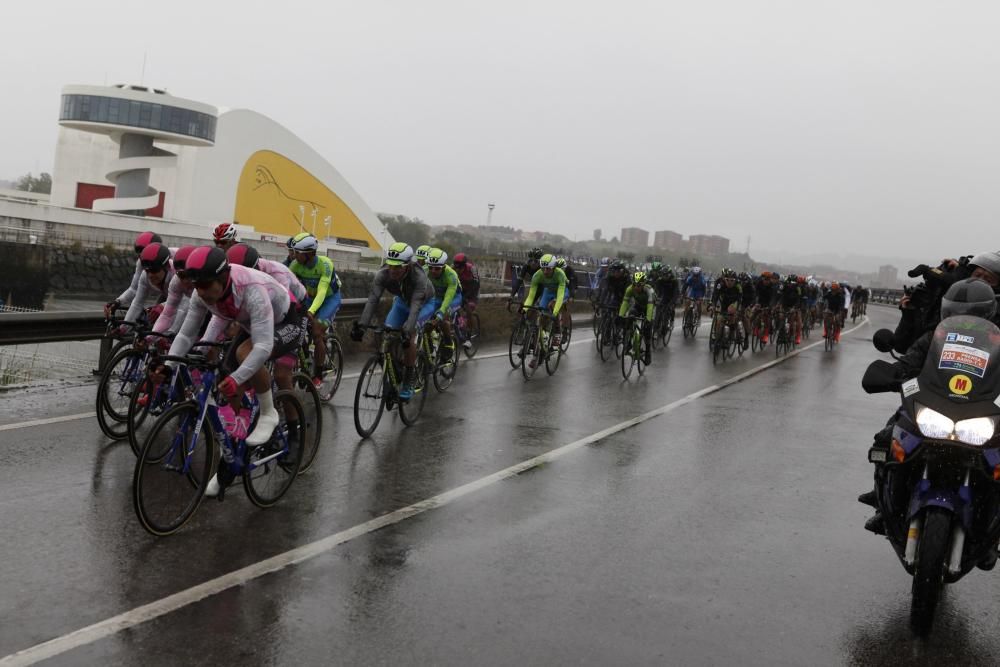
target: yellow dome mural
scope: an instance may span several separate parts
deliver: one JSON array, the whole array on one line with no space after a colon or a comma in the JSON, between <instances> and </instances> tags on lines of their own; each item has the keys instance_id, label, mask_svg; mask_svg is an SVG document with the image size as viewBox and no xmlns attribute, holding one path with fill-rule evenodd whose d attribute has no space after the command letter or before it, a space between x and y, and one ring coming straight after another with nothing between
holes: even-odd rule
<instances>
[{"instance_id":1,"label":"yellow dome mural","mask_svg":"<svg viewBox=\"0 0 1000 667\"><path fill-rule=\"evenodd\" d=\"M365 246L375 251L381 251L381 245L368 231L355 213L334 193L310 173L296 163L273 151L263 150L252 154L243 167L238 184L234 219L238 224L253 226L257 232L282 236L292 236L302 231L313 233L319 239L329 238L343 244Z\"/></svg>"}]
</instances>

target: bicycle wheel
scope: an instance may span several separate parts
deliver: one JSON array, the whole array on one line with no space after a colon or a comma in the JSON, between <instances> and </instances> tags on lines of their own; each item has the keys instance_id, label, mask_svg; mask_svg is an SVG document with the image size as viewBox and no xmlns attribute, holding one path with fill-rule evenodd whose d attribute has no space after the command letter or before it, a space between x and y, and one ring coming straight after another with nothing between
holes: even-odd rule
<instances>
[{"instance_id":1,"label":"bicycle wheel","mask_svg":"<svg viewBox=\"0 0 1000 667\"><path fill-rule=\"evenodd\" d=\"M128 436L128 406L135 386L140 383L145 375L144 361L147 353L129 347L121 350L107 365L98 386L96 401L96 414L100 428L105 435L115 440L121 440Z\"/></svg>"},{"instance_id":2,"label":"bicycle wheel","mask_svg":"<svg viewBox=\"0 0 1000 667\"><path fill-rule=\"evenodd\" d=\"M127 422L127 437L130 446L135 456L139 456L142 447L157 418L171 407L169 383L153 387L147 375L141 382L136 383L129 400Z\"/></svg>"},{"instance_id":3,"label":"bicycle wheel","mask_svg":"<svg viewBox=\"0 0 1000 667\"><path fill-rule=\"evenodd\" d=\"M672 311L669 316L665 317L665 329L662 338L662 345L665 349L668 346L671 339L674 326L674 314Z\"/></svg>"},{"instance_id":4,"label":"bicycle wheel","mask_svg":"<svg viewBox=\"0 0 1000 667\"><path fill-rule=\"evenodd\" d=\"M466 317L465 336L465 341L471 344L466 347L463 343L463 348L467 358L473 358L478 350L481 333L479 313L472 313Z\"/></svg>"},{"instance_id":5,"label":"bicycle wheel","mask_svg":"<svg viewBox=\"0 0 1000 667\"><path fill-rule=\"evenodd\" d=\"M433 383L438 392L444 392L450 387L454 380L459 363L458 351L457 346L452 352L452 358L447 362L441 362L444 347L442 343L438 348L437 360L433 367Z\"/></svg>"},{"instance_id":6,"label":"bicycle wheel","mask_svg":"<svg viewBox=\"0 0 1000 667\"><path fill-rule=\"evenodd\" d=\"M598 348L602 361L607 361L612 355L612 351L615 345L614 338L614 330L615 326L613 318L606 317L599 336Z\"/></svg>"},{"instance_id":7,"label":"bicycle wheel","mask_svg":"<svg viewBox=\"0 0 1000 667\"><path fill-rule=\"evenodd\" d=\"M561 353L564 354L568 351L572 335L573 326L572 321L572 317L570 317L565 325L562 326L561 331L561 343L560 345Z\"/></svg>"},{"instance_id":8,"label":"bicycle wheel","mask_svg":"<svg viewBox=\"0 0 1000 667\"><path fill-rule=\"evenodd\" d=\"M637 332L638 338L637 351L638 355L635 360L637 370L639 375L642 376L647 365L645 361L647 352L650 352L646 338L639 332Z\"/></svg>"},{"instance_id":9,"label":"bicycle wheel","mask_svg":"<svg viewBox=\"0 0 1000 667\"><path fill-rule=\"evenodd\" d=\"M665 327L664 317L661 308L658 308L655 315L653 325L653 333L652 340L654 349L660 346L662 340L663 330Z\"/></svg>"},{"instance_id":10,"label":"bicycle wheel","mask_svg":"<svg viewBox=\"0 0 1000 667\"><path fill-rule=\"evenodd\" d=\"M526 331L526 324L522 319L515 324L510 337L508 349L508 356L510 364L514 370L519 368L523 362L523 358L520 354L522 350Z\"/></svg>"},{"instance_id":11,"label":"bicycle wheel","mask_svg":"<svg viewBox=\"0 0 1000 667\"><path fill-rule=\"evenodd\" d=\"M422 356L418 356L413 385L413 395L409 401L399 403L399 415L405 425L410 426L415 424L425 404L430 384L430 377L432 373L426 361Z\"/></svg>"},{"instance_id":12,"label":"bicycle wheel","mask_svg":"<svg viewBox=\"0 0 1000 667\"><path fill-rule=\"evenodd\" d=\"M559 365L563 351L561 340L559 345L555 345L552 330L555 326L549 325L549 334L547 338L548 343L544 352L546 372L550 376L555 373Z\"/></svg>"},{"instance_id":13,"label":"bicycle wheel","mask_svg":"<svg viewBox=\"0 0 1000 667\"><path fill-rule=\"evenodd\" d=\"M621 365L621 369L624 380L628 380L631 374L632 368L634 364L633 349L632 345L630 343L622 352L620 356Z\"/></svg>"},{"instance_id":14,"label":"bicycle wheel","mask_svg":"<svg viewBox=\"0 0 1000 667\"><path fill-rule=\"evenodd\" d=\"M295 397L299 400L303 409L305 418L302 424L303 445L302 460L299 470L299 474L303 473L312 465L321 442L323 417L322 410L322 398L307 373L299 372L293 376Z\"/></svg>"},{"instance_id":15,"label":"bicycle wheel","mask_svg":"<svg viewBox=\"0 0 1000 667\"><path fill-rule=\"evenodd\" d=\"M269 507L276 503L288 490L299 472L304 453L306 416L302 404L291 390L281 390L273 395L274 406L279 416L279 423L269 441L262 445L246 448L243 477L244 489L251 502L259 507Z\"/></svg>"},{"instance_id":16,"label":"bicycle wheel","mask_svg":"<svg viewBox=\"0 0 1000 667\"><path fill-rule=\"evenodd\" d=\"M525 338L522 347L522 354L523 362L521 366L522 373L525 380L530 380L537 369L541 356L541 350L540 331L537 325L531 324L525 334Z\"/></svg>"},{"instance_id":17,"label":"bicycle wheel","mask_svg":"<svg viewBox=\"0 0 1000 667\"><path fill-rule=\"evenodd\" d=\"M335 333L331 324L327 330L325 338L326 352L326 358L323 365L322 378L322 383L318 390L318 396L322 402L329 402L333 397L338 389L342 379L344 362L342 345Z\"/></svg>"},{"instance_id":18,"label":"bicycle wheel","mask_svg":"<svg viewBox=\"0 0 1000 667\"><path fill-rule=\"evenodd\" d=\"M380 355L374 355L366 363L361 372L356 389L354 403L354 421L357 433L363 438L369 438L377 427L385 408L385 386L387 379Z\"/></svg>"},{"instance_id":19,"label":"bicycle wheel","mask_svg":"<svg viewBox=\"0 0 1000 667\"><path fill-rule=\"evenodd\" d=\"M133 505L137 516L144 529L157 536L164 536L175 532L187 522L200 504L212 472L215 448L212 428L198 428L199 407L194 402L185 402L169 409L157 420L144 443L135 464L132 489Z\"/></svg>"}]
</instances>

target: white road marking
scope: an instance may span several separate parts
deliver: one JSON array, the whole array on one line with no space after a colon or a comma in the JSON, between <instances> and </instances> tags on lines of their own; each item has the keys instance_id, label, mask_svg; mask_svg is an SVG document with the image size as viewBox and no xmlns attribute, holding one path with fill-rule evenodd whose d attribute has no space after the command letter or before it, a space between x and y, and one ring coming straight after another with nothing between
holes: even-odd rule
<instances>
[{"instance_id":1,"label":"white road marking","mask_svg":"<svg viewBox=\"0 0 1000 667\"><path fill-rule=\"evenodd\" d=\"M440 507L499 482L558 459L587 445L593 444L632 427L673 411L698 399L717 392L822 344L823 339L790 352L786 355L688 395L678 400L469 483L318 540L240 569L62 636L9 655L0 660L0 666L31 665L92 643L143 623L155 619L224 591L323 554L346 542ZM869 322L866 316L859 325L842 333L849 334Z\"/></svg>"}]
</instances>

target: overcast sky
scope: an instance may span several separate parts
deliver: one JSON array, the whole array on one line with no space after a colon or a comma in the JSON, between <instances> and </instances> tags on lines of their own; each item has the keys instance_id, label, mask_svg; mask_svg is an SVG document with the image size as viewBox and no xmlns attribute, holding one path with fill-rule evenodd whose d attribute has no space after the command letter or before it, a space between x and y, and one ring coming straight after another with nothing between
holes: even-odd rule
<instances>
[{"instance_id":1,"label":"overcast sky","mask_svg":"<svg viewBox=\"0 0 1000 667\"><path fill-rule=\"evenodd\" d=\"M609 238L625 226L725 235L741 250L750 234L755 257L816 250L921 257L1000 248L996 222L1000 192L1000 6L993 2L806 0L551 2L540 0L469 1L241 2L64 2L4 4L0 51L0 179L52 167L61 86L139 81L146 52L145 82L178 95L226 107L246 107L268 115L306 140L331 162L375 210L420 217L433 224L485 224L488 202L495 202L494 223L554 231L584 240L599 226Z\"/></svg>"}]
</instances>

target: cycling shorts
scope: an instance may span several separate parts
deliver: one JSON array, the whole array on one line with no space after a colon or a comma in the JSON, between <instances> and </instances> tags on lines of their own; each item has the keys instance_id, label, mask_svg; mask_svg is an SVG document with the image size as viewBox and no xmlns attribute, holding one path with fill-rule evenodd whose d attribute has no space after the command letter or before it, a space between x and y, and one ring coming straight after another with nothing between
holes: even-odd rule
<instances>
[{"instance_id":1,"label":"cycling shorts","mask_svg":"<svg viewBox=\"0 0 1000 667\"><path fill-rule=\"evenodd\" d=\"M315 316L317 320L326 324L331 324L340 308L342 301L341 291L339 290L335 293L328 293L325 298L320 308L316 311ZM312 305L312 298L307 298L304 304L307 309Z\"/></svg>"},{"instance_id":2,"label":"cycling shorts","mask_svg":"<svg viewBox=\"0 0 1000 667\"><path fill-rule=\"evenodd\" d=\"M286 355L295 353L298 349L303 338L301 317L294 306L290 306L284 318L280 321L275 321L273 335L272 349L269 359L274 360ZM250 334L241 326L228 349L224 363L224 366L230 373L240 366L236 356L237 349L243 342L251 338Z\"/></svg>"},{"instance_id":3,"label":"cycling shorts","mask_svg":"<svg viewBox=\"0 0 1000 667\"><path fill-rule=\"evenodd\" d=\"M556 289L549 288L545 288L538 303L538 307L543 309L548 308L548 306L556 300L557 294ZM563 302L564 307L568 300L568 289Z\"/></svg>"},{"instance_id":4,"label":"cycling shorts","mask_svg":"<svg viewBox=\"0 0 1000 667\"><path fill-rule=\"evenodd\" d=\"M396 296L393 301L393 305L385 320L385 325L387 328L398 329L403 327L410 315L410 307L400 297ZM417 326L419 327L426 323L434 314L436 309L433 298L422 306L417 319Z\"/></svg>"},{"instance_id":5,"label":"cycling shorts","mask_svg":"<svg viewBox=\"0 0 1000 667\"><path fill-rule=\"evenodd\" d=\"M463 300L462 294L456 292L448 308L448 314L452 315L462 306ZM435 297L431 301L434 313L440 310L442 303L442 298Z\"/></svg>"}]
</instances>

